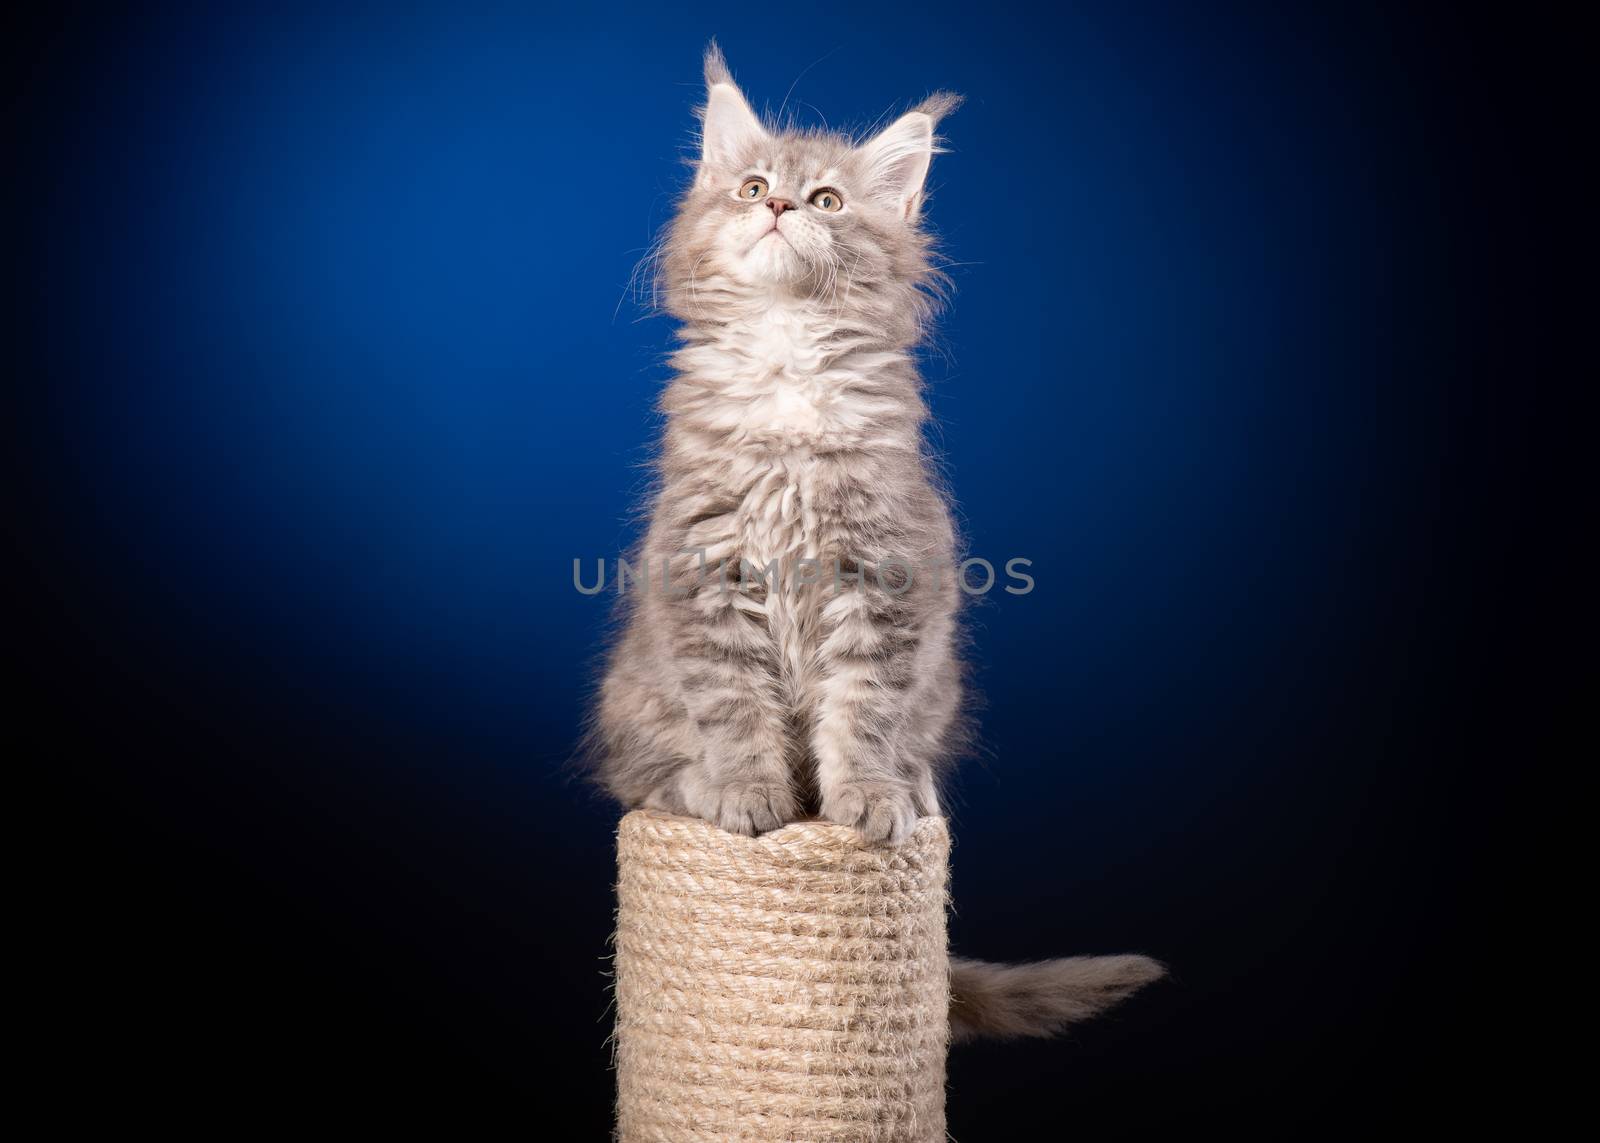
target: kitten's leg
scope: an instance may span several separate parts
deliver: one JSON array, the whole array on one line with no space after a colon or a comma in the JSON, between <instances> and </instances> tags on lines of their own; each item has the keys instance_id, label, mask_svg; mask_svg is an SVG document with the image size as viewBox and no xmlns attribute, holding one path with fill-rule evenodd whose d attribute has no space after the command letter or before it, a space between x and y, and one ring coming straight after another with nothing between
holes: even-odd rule
<instances>
[{"instance_id":1,"label":"kitten's leg","mask_svg":"<svg viewBox=\"0 0 1600 1143\"><path fill-rule=\"evenodd\" d=\"M900 775L911 785L918 814L926 816L940 814L939 780L961 746L962 676L953 646L954 624L952 616L938 614L927 624L919 647L915 669L916 682L907 697L907 714L899 740L898 761Z\"/></svg>"},{"instance_id":2,"label":"kitten's leg","mask_svg":"<svg viewBox=\"0 0 1600 1143\"><path fill-rule=\"evenodd\" d=\"M649 666L655 657L648 626L637 615L613 655L600 692L592 734L600 778L608 791L629 809L645 806L677 813L687 812L675 792L680 772L698 762L701 752L698 736L687 709Z\"/></svg>"},{"instance_id":3,"label":"kitten's leg","mask_svg":"<svg viewBox=\"0 0 1600 1143\"><path fill-rule=\"evenodd\" d=\"M933 799L931 778L910 780L900 767L898 738L905 723L920 633L912 621L916 608L912 601L865 588L837 592L823 610L827 633L819 649L822 679L811 743L817 760L822 816L832 821L857 828L868 841L899 842L909 835L919 813Z\"/></svg>"},{"instance_id":4,"label":"kitten's leg","mask_svg":"<svg viewBox=\"0 0 1600 1143\"><path fill-rule=\"evenodd\" d=\"M711 585L669 606L673 659L679 690L700 735L701 761L678 774L674 790L689 812L734 833L751 834L773 829L800 816L787 758L785 736L787 714L782 698L777 649L760 602L739 591L722 591Z\"/></svg>"}]
</instances>

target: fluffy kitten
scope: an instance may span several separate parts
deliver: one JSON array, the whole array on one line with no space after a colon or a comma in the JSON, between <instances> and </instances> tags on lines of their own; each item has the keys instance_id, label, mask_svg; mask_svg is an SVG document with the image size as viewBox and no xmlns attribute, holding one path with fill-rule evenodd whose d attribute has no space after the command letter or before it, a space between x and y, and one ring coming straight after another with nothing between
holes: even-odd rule
<instances>
[{"instance_id":1,"label":"fluffy kitten","mask_svg":"<svg viewBox=\"0 0 1600 1143\"><path fill-rule=\"evenodd\" d=\"M927 331L937 279L920 219L938 122L959 100L937 93L868 139L767 126L751 111L714 44L707 53L700 161L662 246L658 277L665 308L683 323L662 408L668 419L657 463L658 485L593 728L600 779L621 802L697 817L749 835L813 814L856 829L870 842L898 842L920 816L939 813L938 781L962 740L954 526L924 448L926 410L912 352ZM956 1033L1041 1034L1113 1001L1161 971L1146 958L1117 957L1006 967L957 960L954 967Z\"/></svg>"},{"instance_id":2,"label":"fluffy kitten","mask_svg":"<svg viewBox=\"0 0 1600 1143\"><path fill-rule=\"evenodd\" d=\"M701 160L664 243L660 271L666 309L684 322L662 406L668 420L658 462L659 483L625 627L604 683L599 713L604 782L622 801L702 818L747 835L816 812L875 841L900 841L919 815L937 813L936 777L949 756L962 694L954 641L959 591L948 563L956 544L949 510L928 472L922 431L927 415L912 355L929 316L929 241L917 224L937 120L957 101L936 95L860 146L832 133L769 132L747 105L715 49L708 55ZM670 564L673 592L663 588L662 566Z\"/></svg>"}]
</instances>

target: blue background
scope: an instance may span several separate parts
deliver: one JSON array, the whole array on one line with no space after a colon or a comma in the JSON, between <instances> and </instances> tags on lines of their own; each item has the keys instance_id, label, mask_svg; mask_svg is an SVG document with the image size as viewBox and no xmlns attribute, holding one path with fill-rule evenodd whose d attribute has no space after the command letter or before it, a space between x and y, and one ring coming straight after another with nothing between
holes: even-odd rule
<instances>
[{"instance_id":1,"label":"blue background","mask_svg":"<svg viewBox=\"0 0 1600 1143\"><path fill-rule=\"evenodd\" d=\"M1032 595L993 594L972 611L985 751L954 789L956 948L993 959L1142 949L1172 963L1174 980L1063 1043L969 1048L953 1059L951 1117L957 1139L1026 1138L1063 1113L1086 1139L1151 1138L1187 1124L1311 1138L1384 1101L1423 1096L1408 1055L1438 1037L1456 978L1430 960L1468 917L1470 765L1495 625L1474 602L1510 575L1511 549L1487 532L1512 520L1529 430L1490 386L1504 362L1537 354L1510 326L1533 311L1539 275L1527 215L1498 211L1527 128L1477 83L1491 37L1454 20L1358 7L871 5L622 5L233 5L41 17L11 93L24 295L14 339L27 378L12 416L15 565L43 655L31 673L55 771L121 857L94 881L113 964L82 950L76 998L108 1042L210 1092L185 1114L254 1118L326 1096L345 1109L468 1097L479 1110L561 1110L575 1138L602 1138L609 1117L604 985L613 810L568 767L610 605L573 591L571 560L615 557L631 540L671 325L649 315L628 283L683 180L703 44L716 34L753 103L856 125L941 87L967 94L933 170L931 211L957 290L924 370L972 554L1032 559Z\"/></svg>"}]
</instances>

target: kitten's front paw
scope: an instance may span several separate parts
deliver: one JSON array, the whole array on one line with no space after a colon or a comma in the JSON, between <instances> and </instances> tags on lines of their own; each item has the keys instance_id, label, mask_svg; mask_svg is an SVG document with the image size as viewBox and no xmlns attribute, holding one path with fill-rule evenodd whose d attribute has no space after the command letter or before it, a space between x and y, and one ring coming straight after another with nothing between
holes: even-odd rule
<instances>
[{"instance_id":1,"label":"kitten's front paw","mask_svg":"<svg viewBox=\"0 0 1600 1143\"><path fill-rule=\"evenodd\" d=\"M799 816L797 803L790 789L782 784L735 781L729 781L712 793L714 808L705 816L723 830L749 836L775 829Z\"/></svg>"},{"instance_id":2,"label":"kitten's front paw","mask_svg":"<svg viewBox=\"0 0 1600 1143\"><path fill-rule=\"evenodd\" d=\"M918 815L911 789L905 784L887 781L863 781L843 784L823 797L822 816L830 821L855 828L867 842L896 844L905 840L914 828Z\"/></svg>"}]
</instances>

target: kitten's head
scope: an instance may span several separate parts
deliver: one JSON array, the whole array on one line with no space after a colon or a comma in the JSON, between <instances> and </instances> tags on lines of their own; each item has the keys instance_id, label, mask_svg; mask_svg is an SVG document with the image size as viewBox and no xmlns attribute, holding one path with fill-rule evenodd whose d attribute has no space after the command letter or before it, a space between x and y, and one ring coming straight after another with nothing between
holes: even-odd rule
<instances>
[{"instance_id":1,"label":"kitten's head","mask_svg":"<svg viewBox=\"0 0 1600 1143\"><path fill-rule=\"evenodd\" d=\"M722 293L758 298L765 293L838 301L842 290L876 295L877 300L927 284L929 242L921 227L924 182L937 144L937 121L960 101L954 95L936 94L863 142L825 131L782 129L763 124L736 85L715 43L704 57L707 98L701 113L701 147L693 182L682 201L668 239L663 267L670 308L684 317L696 317L694 300Z\"/></svg>"}]
</instances>

